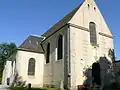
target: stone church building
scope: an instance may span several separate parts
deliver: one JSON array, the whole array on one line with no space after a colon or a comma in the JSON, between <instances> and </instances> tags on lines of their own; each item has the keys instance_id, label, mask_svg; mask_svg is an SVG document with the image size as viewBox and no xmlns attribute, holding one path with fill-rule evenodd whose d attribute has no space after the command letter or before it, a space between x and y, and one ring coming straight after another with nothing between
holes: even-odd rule
<instances>
[{"instance_id":1,"label":"stone church building","mask_svg":"<svg viewBox=\"0 0 120 90\"><path fill-rule=\"evenodd\" d=\"M112 59L110 55L109 56L109 51L114 49L113 41L113 37L105 21L94 0L84 0L81 4L68 14L41 36L29 36L18 48L17 53L16 53L10 57L10 58L6 63L5 68L3 72L3 78L2 83L5 84L11 85L16 83L21 84L26 84L31 83L33 87L34 86L42 87L45 86L49 86L51 85L57 87L63 86L64 88L68 87L71 88L75 88L79 85L88 84L88 85L95 84L95 83L100 86L105 85L105 73L103 72L109 72L109 71L111 67L106 65L107 64L103 62L106 60L106 62L112 63ZM85 74L86 71L88 71L88 75Z\"/></svg>"}]
</instances>

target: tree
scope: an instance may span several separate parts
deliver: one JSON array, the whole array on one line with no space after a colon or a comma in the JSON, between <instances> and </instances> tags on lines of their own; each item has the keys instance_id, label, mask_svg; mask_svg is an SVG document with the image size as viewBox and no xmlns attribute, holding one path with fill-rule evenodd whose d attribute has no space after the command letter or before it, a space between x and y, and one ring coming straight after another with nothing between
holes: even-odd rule
<instances>
[{"instance_id":1,"label":"tree","mask_svg":"<svg viewBox=\"0 0 120 90\"><path fill-rule=\"evenodd\" d=\"M14 53L16 52L17 48L16 44L11 42L12 43L7 44L9 43L4 43L0 44L0 77L1 77L3 69L4 69L4 64L9 57Z\"/></svg>"},{"instance_id":2,"label":"tree","mask_svg":"<svg viewBox=\"0 0 120 90\"><path fill-rule=\"evenodd\" d=\"M2 43L1 45L0 43L0 58L4 59L8 59L15 51L16 53L17 45L16 47L15 43L9 43L11 44L6 43ZM1 56L2 56L2 57L1 58Z\"/></svg>"}]
</instances>

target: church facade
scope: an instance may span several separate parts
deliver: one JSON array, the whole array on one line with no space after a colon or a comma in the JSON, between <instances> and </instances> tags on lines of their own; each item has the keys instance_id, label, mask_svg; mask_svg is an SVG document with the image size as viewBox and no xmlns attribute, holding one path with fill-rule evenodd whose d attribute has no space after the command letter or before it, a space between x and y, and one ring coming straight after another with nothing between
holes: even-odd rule
<instances>
[{"instance_id":1,"label":"church facade","mask_svg":"<svg viewBox=\"0 0 120 90\"><path fill-rule=\"evenodd\" d=\"M41 36L40 37L32 36L28 37L20 46L18 49L16 54L12 57L12 61L9 67L11 67L11 71L10 75L6 74L7 70L5 69L4 68L3 75L3 82L5 85L6 79L10 82L10 85L18 81L13 81L18 79L15 78L16 75L20 76L21 80L26 84L31 83L33 87L34 86L38 86L42 87L45 86L54 85L55 87L59 87L62 85L65 89L66 87L73 88L77 88L78 85L88 84L90 85L95 83L100 86L104 85L105 73L103 72L108 72L111 68L108 64L108 68L105 62L104 64L104 61L108 62L112 64L112 59L110 55L109 56L109 51L114 49L113 42L113 37L105 21L94 0L84 0L84 2L77 7L71 12L67 15ZM86 76L86 72L87 70L87 74Z\"/></svg>"}]
</instances>

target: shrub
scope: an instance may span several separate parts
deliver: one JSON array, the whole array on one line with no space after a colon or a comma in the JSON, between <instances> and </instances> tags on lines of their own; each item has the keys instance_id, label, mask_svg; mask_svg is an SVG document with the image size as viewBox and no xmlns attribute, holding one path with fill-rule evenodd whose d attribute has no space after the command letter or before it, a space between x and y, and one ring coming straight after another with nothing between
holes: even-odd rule
<instances>
[{"instance_id":1,"label":"shrub","mask_svg":"<svg viewBox=\"0 0 120 90\"><path fill-rule=\"evenodd\" d=\"M117 83L112 83L111 88L115 89L119 87L118 86Z\"/></svg>"}]
</instances>

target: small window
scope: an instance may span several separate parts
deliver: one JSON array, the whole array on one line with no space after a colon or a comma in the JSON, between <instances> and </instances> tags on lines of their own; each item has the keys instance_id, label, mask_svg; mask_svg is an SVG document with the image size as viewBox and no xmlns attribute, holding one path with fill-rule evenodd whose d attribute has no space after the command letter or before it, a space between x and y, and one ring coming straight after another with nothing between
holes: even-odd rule
<instances>
[{"instance_id":1,"label":"small window","mask_svg":"<svg viewBox=\"0 0 120 90\"><path fill-rule=\"evenodd\" d=\"M63 58L63 36L61 35L60 34L58 38L58 42L57 45L58 43L57 52L57 59L59 60Z\"/></svg>"},{"instance_id":2,"label":"small window","mask_svg":"<svg viewBox=\"0 0 120 90\"><path fill-rule=\"evenodd\" d=\"M89 3L88 5L88 9L90 7Z\"/></svg>"},{"instance_id":3,"label":"small window","mask_svg":"<svg viewBox=\"0 0 120 90\"><path fill-rule=\"evenodd\" d=\"M40 42L36 41L36 44L39 45L39 43Z\"/></svg>"},{"instance_id":4,"label":"small window","mask_svg":"<svg viewBox=\"0 0 120 90\"><path fill-rule=\"evenodd\" d=\"M96 11L96 7L94 7L95 12Z\"/></svg>"},{"instance_id":5,"label":"small window","mask_svg":"<svg viewBox=\"0 0 120 90\"><path fill-rule=\"evenodd\" d=\"M31 44L31 40L29 40L30 45Z\"/></svg>"},{"instance_id":6,"label":"small window","mask_svg":"<svg viewBox=\"0 0 120 90\"><path fill-rule=\"evenodd\" d=\"M47 50L46 57L46 63L49 63L50 59L50 43L48 43L47 45L47 49L46 52Z\"/></svg>"},{"instance_id":7,"label":"small window","mask_svg":"<svg viewBox=\"0 0 120 90\"><path fill-rule=\"evenodd\" d=\"M30 58L29 60L28 67L28 75L33 76L35 75L35 59L34 58Z\"/></svg>"}]
</instances>

